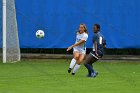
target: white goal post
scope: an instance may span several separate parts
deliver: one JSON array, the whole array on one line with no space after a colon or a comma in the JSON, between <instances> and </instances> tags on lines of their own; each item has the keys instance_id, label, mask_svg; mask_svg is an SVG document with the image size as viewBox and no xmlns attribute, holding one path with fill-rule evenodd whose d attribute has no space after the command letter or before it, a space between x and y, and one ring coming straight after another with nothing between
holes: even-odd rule
<instances>
[{"instance_id":1,"label":"white goal post","mask_svg":"<svg viewBox=\"0 0 140 93\"><path fill-rule=\"evenodd\" d=\"M2 40L3 44L2 48L3 52L3 63L11 63L15 62L20 61L20 49L19 45L18 30L17 26L16 13L15 4L14 0L3 0L2 3L3 4L2 11L3 11L2 14L3 18L2 16L2 22L3 20L2 24L3 24L2 29L3 35L2 33L3 37Z\"/></svg>"},{"instance_id":2,"label":"white goal post","mask_svg":"<svg viewBox=\"0 0 140 93\"><path fill-rule=\"evenodd\" d=\"M3 14L2 12L3 15L2 20L3 20L2 24L3 22L3 28L2 26L3 34L3 40L2 38L3 42L3 48L2 46L3 50L3 63L6 63L6 55L5 57L6 53L6 0L3 0L2 5L3 3L2 11L3 9Z\"/></svg>"}]
</instances>

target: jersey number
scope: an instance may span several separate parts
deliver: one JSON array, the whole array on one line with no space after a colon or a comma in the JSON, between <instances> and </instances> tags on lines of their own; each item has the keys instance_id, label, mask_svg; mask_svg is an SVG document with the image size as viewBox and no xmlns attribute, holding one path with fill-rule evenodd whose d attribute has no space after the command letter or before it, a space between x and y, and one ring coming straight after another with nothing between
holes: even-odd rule
<instances>
[{"instance_id":1,"label":"jersey number","mask_svg":"<svg viewBox=\"0 0 140 93\"><path fill-rule=\"evenodd\" d=\"M102 44L103 42L103 38L101 37L99 37L99 44Z\"/></svg>"}]
</instances>

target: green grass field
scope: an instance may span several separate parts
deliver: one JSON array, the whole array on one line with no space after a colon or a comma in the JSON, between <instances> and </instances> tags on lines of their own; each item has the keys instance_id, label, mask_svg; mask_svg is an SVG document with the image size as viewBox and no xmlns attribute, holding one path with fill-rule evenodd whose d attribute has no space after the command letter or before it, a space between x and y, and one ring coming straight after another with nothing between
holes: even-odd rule
<instances>
[{"instance_id":1,"label":"green grass field","mask_svg":"<svg viewBox=\"0 0 140 93\"><path fill-rule=\"evenodd\" d=\"M94 66L99 73L99 75L95 78L87 78L86 76L87 72L84 66L82 65L80 69L75 76L71 76L71 75L67 73L67 70L69 65L69 61L63 60L25 60L19 63L9 64L4 64L0 63L0 93L140 93L140 62L127 62L129 63L123 62L101 62L95 63L95 66Z\"/></svg>"}]
</instances>

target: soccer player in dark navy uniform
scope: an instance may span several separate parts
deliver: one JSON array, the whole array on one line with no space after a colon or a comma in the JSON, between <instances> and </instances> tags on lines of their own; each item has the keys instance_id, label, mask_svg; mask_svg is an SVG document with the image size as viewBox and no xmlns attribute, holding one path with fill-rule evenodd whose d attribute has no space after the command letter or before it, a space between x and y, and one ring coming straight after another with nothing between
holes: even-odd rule
<instances>
[{"instance_id":1,"label":"soccer player in dark navy uniform","mask_svg":"<svg viewBox=\"0 0 140 93\"><path fill-rule=\"evenodd\" d=\"M95 77L98 75L98 71L97 73L93 68L92 64L98 60L98 59L103 57L104 53L104 49L106 46L106 41L104 37L100 32L100 25L99 24L95 24L93 28L94 33L93 38L93 50L86 56L85 63L84 64L87 69L88 69L88 73L87 77Z\"/></svg>"}]
</instances>

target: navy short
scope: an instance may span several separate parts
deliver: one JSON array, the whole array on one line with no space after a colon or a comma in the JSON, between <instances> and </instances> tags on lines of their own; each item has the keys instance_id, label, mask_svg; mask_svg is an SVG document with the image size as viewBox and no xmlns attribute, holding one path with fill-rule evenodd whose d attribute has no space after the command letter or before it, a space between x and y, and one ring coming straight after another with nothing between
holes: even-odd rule
<instances>
[{"instance_id":1,"label":"navy short","mask_svg":"<svg viewBox=\"0 0 140 93\"><path fill-rule=\"evenodd\" d=\"M97 52L98 56L96 55L95 51L91 51L90 54L91 55L96 59L102 58L103 57L103 53L102 52L98 50Z\"/></svg>"}]
</instances>

